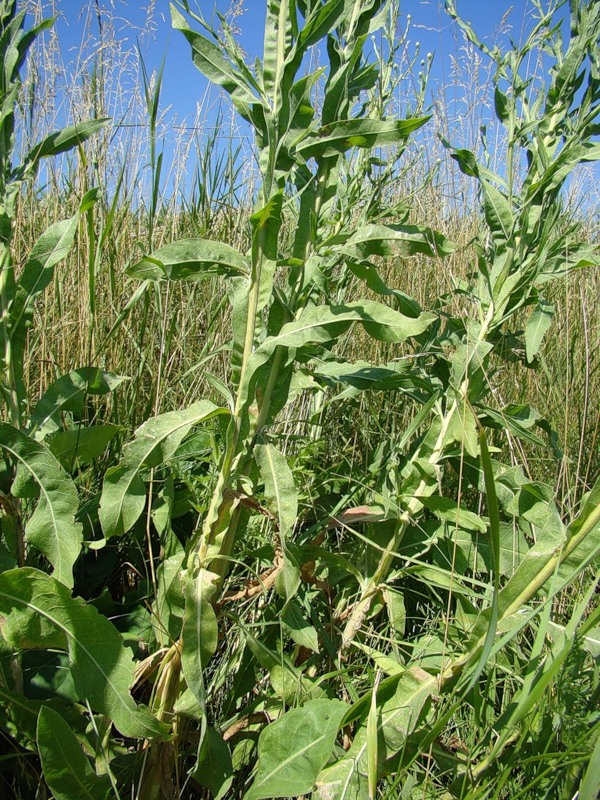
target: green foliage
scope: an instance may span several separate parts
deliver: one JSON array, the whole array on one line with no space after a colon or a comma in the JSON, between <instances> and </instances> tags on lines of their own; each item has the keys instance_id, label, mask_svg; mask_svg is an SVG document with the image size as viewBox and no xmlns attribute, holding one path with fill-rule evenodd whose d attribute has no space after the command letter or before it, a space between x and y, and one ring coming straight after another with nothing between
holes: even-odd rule
<instances>
[{"instance_id":1,"label":"green foliage","mask_svg":"<svg viewBox=\"0 0 600 800\"><path fill-rule=\"evenodd\" d=\"M448 4L465 37L492 63L495 112L506 154L497 162L486 152L442 144L477 194L470 244L461 248L393 196L405 163L429 124L423 74L412 104L400 115L395 104L404 80L395 67L408 33L398 36L398 8L391 0L267 0L263 60L249 66L225 17L216 31L185 2L170 11L201 72L225 92L254 133L260 183L237 240L208 217L174 241L162 237L162 153L157 149L162 67L154 83L142 65L152 187L141 259L111 267L111 292L118 272L141 282L105 333L104 344L129 336L131 320L139 314L139 363L130 380L98 365L71 369L33 395L26 365L35 346L36 308L56 281L56 267L83 238L90 316L96 319L97 277L119 220L122 173L112 205L89 187L73 216L44 230L16 270L13 225L20 193L43 159L80 145L105 124L95 119L47 136L14 167L14 125L21 64L44 23L27 33L13 3L0 0L3 56L0 166L1 284L0 367L5 416L0 423L0 510L0 723L9 743L33 765L23 778L61 797L244 797L251 800L308 795L319 800L430 797L594 796L600 725L597 712L598 613L594 570L600 553L600 483L588 468L583 496L560 496L531 469L535 458L555 467L556 435L525 394L504 399L503 369L520 383L546 366L544 345L563 313L555 282L575 270L599 264L597 250L562 210L563 191L576 166L600 160L598 143L600 6L573 2L568 37L557 23L557 7L536 5L537 21L520 47L490 50ZM184 409L162 402L177 324L170 298L178 293L205 326ZM459 257L471 264L449 294L418 301L409 296L410 276L421 270L449 271ZM524 76L531 54L549 67L547 86ZM198 385L225 398L226 409L198 396ZM160 318L159 341L147 343L146 326ZM126 404L144 407L144 423L132 423ZM87 341L89 353L99 353L93 324ZM159 352L154 375L144 347Z\"/></svg>"},{"instance_id":2,"label":"green foliage","mask_svg":"<svg viewBox=\"0 0 600 800\"><path fill-rule=\"evenodd\" d=\"M3 616L2 636L7 645L16 650L26 650L31 648L56 649L68 652L71 672L77 695L81 702L106 715L124 735L136 737L153 736L165 731L144 709L138 707L129 693L133 680L133 658L115 627L92 606L84 603L80 598L73 598L64 585L37 570L23 568L6 572L0 575L0 606Z\"/></svg>"},{"instance_id":3,"label":"green foliage","mask_svg":"<svg viewBox=\"0 0 600 800\"><path fill-rule=\"evenodd\" d=\"M49 707L43 707L38 715L37 734L37 744L45 779L57 800L66 800L77 796L92 800L103 800L110 796L111 786L109 775L96 775L71 728L63 718Z\"/></svg>"}]
</instances>

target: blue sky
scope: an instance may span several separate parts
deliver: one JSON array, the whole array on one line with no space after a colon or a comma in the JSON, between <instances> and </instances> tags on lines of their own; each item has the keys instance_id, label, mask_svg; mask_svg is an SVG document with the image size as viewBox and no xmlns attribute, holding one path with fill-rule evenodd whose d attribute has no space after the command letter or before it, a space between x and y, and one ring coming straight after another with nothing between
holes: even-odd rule
<instances>
[{"instance_id":1,"label":"blue sky","mask_svg":"<svg viewBox=\"0 0 600 800\"><path fill-rule=\"evenodd\" d=\"M211 137L219 121L217 151L226 152L230 142L243 148L236 160L250 163L253 158L248 125L235 119L228 101L222 103L219 89L209 89L208 82L193 66L189 45L181 34L171 28L169 0L41 0L45 4L53 3L58 15L55 28L63 57L65 82L68 88L82 49L90 57L83 70L91 70L101 40L97 9L105 27L114 21L114 38L122 43L122 53L130 55L138 43L148 72L155 72L165 60L160 105L159 149L164 153L162 185L166 195L188 190L198 161L197 138ZM401 16L400 27L404 27L409 13L411 18L408 50L411 54L419 42L419 59L433 52L434 60L430 78L428 103L432 103L444 87L442 106L450 122L444 132L456 147L479 148L479 124L489 122L493 112L485 89L490 75L462 75L472 95L466 95L459 83L452 84L452 63L463 56L464 40L456 23L445 13L443 0L399 0ZM509 37L517 42L522 41L533 24L532 0L455 0L458 13L472 24L478 36L490 46L496 44L510 46ZM241 45L251 61L262 54L263 34L266 0L189 0L190 6L218 25L215 8L223 14L235 3L242 4L244 11L235 21ZM108 51L107 59L114 69L112 92L117 84L125 99L120 108L110 109L109 113L117 125L115 136L127 160L130 152L127 136L136 130L147 137L148 116L143 110L131 111L126 98L140 82L136 58L123 65L115 63L114 51ZM178 188L170 168L176 164L185 165L183 185ZM140 201L144 203L149 195L149 171L144 169L144 186L140 190ZM445 154L428 149L424 158L429 166ZM145 149L128 160L148 164L147 138ZM52 127L58 127L66 121L58 115ZM560 12L567 18L567 5ZM222 120L217 117L219 108L223 114ZM203 106L197 118L199 103Z\"/></svg>"},{"instance_id":2,"label":"blue sky","mask_svg":"<svg viewBox=\"0 0 600 800\"><path fill-rule=\"evenodd\" d=\"M111 9L117 21L116 25L119 36L133 43L138 38L148 16L149 3L153 10L154 32L153 37L143 36L139 42L149 70L156 69L164 56L165 65L161 105L171 107L179 120L193 117L198 99L206 90L206 82L192 65L189 48L181 35L170 27L169 0L99 0L100 7ZM420 42L420 53L435 52L431 88L435 91L436 87L448 83L451 67L451 57L457 55L460 41L456 34L456 24L446 15L441 0L400 0L401 15L411 15L411 43ZM512 38L519 40L531 19L531 3L526 0L456 0L458 12L472 23L477 33L489 43L495 42L502 19L507 20ZM87 18L91 13L91 29L98 33L93 0L58 0L57 6L60 16L56 26L66 62L74 57L81 41ZM262 54L265 0L246 0L244 13L236 20L242 46L252 59ZM215 4L214 0L197 0L196 6L208 20L214 12ZM231 5L230 0L216 0L218 11L225 12Z\"/></svg>"}]
</instances>

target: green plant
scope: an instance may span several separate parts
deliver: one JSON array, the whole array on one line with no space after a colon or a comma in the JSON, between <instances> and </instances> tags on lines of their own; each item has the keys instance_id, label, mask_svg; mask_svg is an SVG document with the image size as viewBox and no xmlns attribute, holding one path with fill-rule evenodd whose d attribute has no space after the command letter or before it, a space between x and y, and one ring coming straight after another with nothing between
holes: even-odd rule
<instances>
[{"instance_id":1,"label":"green plant","mask_svg":"<svg viewBox=\"0 0 600 800\"><path fill-rule=\"evenodd\" d=\"M199 367L226 354L227 368L205 378L221 405L206 399L147 419L100 482L92 464L120 428L82 424L91 395L115 390L122 379L93 367L73 371L54 383L34 408L1 424L2 443L20 470L8 467L2 527L7 553L0 581L3 725L14 752L36 753L45 783L55 797L241 797L255 799L310 794L316 800L409 796L475 798L594 792L597 609L590 570L600 551L600 482L589 486L573 514L557 505L552 489L502 457L503 436L516 447L547 448L542 436L554 432L527 403L500 404L495 396L501 367L533 372L552 317L548 285L574 270L598 264L597 251L563 215L560 194L575 165L600 158L595 137L600 96L598 53L600 10L596 4L572 3L570 39L563 43L552 6L543 10L524 45L506 53L487 50L449 7L468 37L494 62L497 121L507 129L506 169L497 175L468 151L443 144L478 191L482 213L474 240L463 251L432 229L408 223L410 210L392 185L403 178L410 137L427 123L422 81L404 120L392 116L400 78L395 71L397 6L390 0L268 0L263 61L250 69L225 18L216 32L184 4L172 20L190 44L195 65L226 92L255 135L261 181L242 244L194 237L156 247L161 161L152 147L153 188L148 215L148 253L126 270L142 284L110 330L113 336L141 297L143 328L151 317L151 297L162 318L158 372L147 406L157 413L169 340L168 299L181 285L212 281L208 305L214 321L228 301L231 343L201 346ZM436 298L428 313L402 290L403 269L436 269L443 258L474 261L452 296ZM535 50L551 61L548 87L534 86L523 77L523 61ZM161 76L153 87L145 76L151 139L155 137ZM25 406L25 395L6 366L7 409ZM314 45L326 43L327 65L303 72ZM82 204L91 245L95 240L92 194ZM371 426L364 434L340 418L340 409ZM25 769L20 785L25 797L36 776ZM199 230L214 230L208 204ZM186 11L203 32L193 31L181 11ZM78 511L77 490L90 492ZM122 583L109 589L115 570Z\"/></svg>"}]
</instances>

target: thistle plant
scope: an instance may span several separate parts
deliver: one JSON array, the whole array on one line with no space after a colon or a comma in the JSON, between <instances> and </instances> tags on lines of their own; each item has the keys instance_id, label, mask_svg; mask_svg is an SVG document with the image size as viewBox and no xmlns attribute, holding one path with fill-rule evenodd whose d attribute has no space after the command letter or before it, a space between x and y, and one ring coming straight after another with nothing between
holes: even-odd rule
<instances>
[{"instance_id":1,"label":"thistle plant","mask_svg":"<svg viewBox=\"0 0 600 800\"><path fill-rule=\"evenodd\" d=\"M217 32L185 3L171 9L173 25L188 42L196 67L225 93L254 134L260 182L247 228L247 248L207 238L185 238L150 251L126 269L147 298L175 283L216 281L229 305L230 342L202 360L228 353L229 373L206 378L221 400L198 399L186 408L153 416L138 428L98 490L78 509L77 465L101 451L117 432L75 424L90 394L112 392L123 379L89 366L65 375L29 410L19 379L12 310L26 274L47 275L36 255L16 284L6 255L3 390L11 423L0 423L10 460L3 509L25 499L27 509L2 516L3 540L20 546L0 577L3 727L19 747L36 754L46 783L55 797L91 796L260 798L310 796L316 800L371 800L377 796L504 797L522 780L531 792L568 789L590 799L597 788L592 747L599 725L587 700L569 752L558 755L551 775L534 752L535 736L546 724L542 700L555 694L563 666L588 674L599 610L592 603L597 581L589 582L568 614L555 615L555 600L592 566L600 551L600 484L594 484L569 519L557 506L550 486L533 481L522 466L502 461L502 437L545 449L540 417L528 404L499 406L494 389L497 366L506 359L523 371L534 369L553 316L547 287L573 270L598 264L598 251L562 220L561 191L576 165L597 160L599 6L572 2L570 36L563 41L553 5L542 8L526 42L509 52L487 49L449 4L449 13L495 65L495 110L507 136L504 169L494 174L474 153L443 143L462 171L476 183L480 206L479 232L470 244L473 272L458 288L465 314L452 313L454 298L440 298L425 311L402 289L404 271L458 256L458 247L429 226L410 224L407 202L389 203L390 186L401 179L410 140L427 124L425 75L403 118L395 114L398 8L392 0L268 0L263 59L250 67L225 19ZM353 413L360 398L383 396L390 411L382 439L359 470L328 465L321 444L339 408ZM119 602L106 591L88 600L76 570L115 550L146 556ZM538 50L550 65L548 85L534 85L523 77L524 60ZM23 676L42 674L31 651L47 659L54 686L40 699ZM465 718L477 733L471 748L448 746ZM383 358L346 358L347 344L360 341ZM159 85L147 97L152 126L158 109ZM5 30L22 34L11 5ZM157 191L151 200L151 228L159 210ZM160 175L160 158L152 150L153 175ZM395 428L397 407L402 406L403 430ZM26 525L15 539L15 519ZM532 753L520 766L518 752Z\"/></svg>"}]
</instances>

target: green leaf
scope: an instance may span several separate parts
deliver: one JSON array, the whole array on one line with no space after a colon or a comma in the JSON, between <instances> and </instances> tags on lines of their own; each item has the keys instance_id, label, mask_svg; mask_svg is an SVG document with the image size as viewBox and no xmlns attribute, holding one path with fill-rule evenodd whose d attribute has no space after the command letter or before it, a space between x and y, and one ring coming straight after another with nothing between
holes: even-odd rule
<instances>
[{"instance_id":1,"label":"green leaf","mask_svg":"<svg viewBox=\"0 0 600 800\"><path fill-rule=\"evenodd\" d=\"M295 643L314 652L319 652L319 648L318 635L316 630L307 620L299 604L292 598L286 605L281 616L282 622L292 639Z\"/></svg>"},{"instance_id":2,"label":"green leaf","mask_svg":"<svg viewBox=\"0 0 600 800\"><path fill-rule=\"evenodd\" d=\"M378 699L381 695L384 701L378 705L379 736L383 739L382 743L387 758L397 753L406 745L407 738L415 729L430 698L438 694L439 689L437 676L430 675L419 668L405 670L400 677L396 675L382 682L377 692ZM339 760L323 769L317 779L317 790L313 795L314 800L365 800L369 797L368 788L368 754L367 721L374 689L360 699L347 714L345 724L356 718L355 710L359 709L364 723L357 730L351 747ZM388 690L382 691L386 685L397 687L390 698Z\"/></svg>"},{"instance_id":3,"label":"green leaf","mask_svg":"<svg viewBox=\"0 0 600 800\"><path fill-rule=\"evenodd\" d=\"M484 193L484 209L487 223L493 238L500 250L511 237L514 221L512 210L509 202L506 196L490 182L480 178L480 182Z\"/></svg>"},{"instance_id":4,"label":"green leaf","mask_svg":"<svg viewBox=\"0 0 600 800\"><path fill-rule=\"evenodd\" d=\"M404 596L402 592L387 587L383 589L383 596L386 606L389 620L396 634L400 638L404 638L407 618Z\"/></svg>"},{"instance_id":5,"label":"green leaf","mask_svg":"<svg viewBox=\"0 0 600 800\"><path fill-rule=\"evenodd\" d=\"M256 367L265 363L278 346L298 349L308 344L326 343L338 338L355 323L360 323L373 338L388 342L401 342L412 336L417 336L425 330L435 318L433 314L423 313L415 318L408 317L380 303L369 300L351 302L340 306L321 305L307 308L300 318L284 325L276 336L268 337L253 354L251 359Z\"/></svg>"},{"instance_id":6,"label":"green leaf","mask_svg":"<svg viewBox=\"0 0 600 800\"><path fill-rule=\"evenodd\" d=\"M200 280L218 275L229 277L249 274L249 265L245 258L234 248L224 243L197 238L179 240L160 248L126 269L128 275L140 280L159 280L166 279L174 281L185 280Z\"/></svg>"},{"instance_id":7,"label":"green leaf","mask_svg":"<svg viewBox=\"0 0 600 800\"><path fill-rule=\"evenodd\" d=\"M39 498L35 511L26 524L26 540L41 551L48 559L54 568L54 577L69 587L73 586L73 566L80 552L83 539L82 526L74 520L79 506L76 487L59 463L47 448L6 423L0 423L0 446L6 449L18 463L22 473L34 482L39 493ZM18 489L13 484L13 494Z\"/></svg>"},{"instance_id":8,"label":"green leaf","mask_svg":"<svg viewBox=\"0 0 600 800\"><path fill-rule=\"evenodd\" d=\"M371 148L387 144L395 144L403 141L414 131L419 129L428 121L429 117L400 120L348 119L334 122L321 128L316 135L305 139L297 148L297 153L306 159L318 157L324 158L343 153L354 147L365 148Z\"/></svg>"},{"instance_id":9,"label":"green leaf","mask_svg":"<svg viewBox=\"0 0 600 800\"><path fill-rule=\"evenodd\" d=\"M600 737L598 737L585 772L581 780L577 796L578 800L597 800L600 793Z\"/></svg>"},{"instance_id":10,"label":"green leaf","mask_svg":"<svg viewBox=\"0 0 600 800\"><path fill-rule=\"evenodd\" d=\"M254 449L254 455L263 481L265 485L265 499L268 507L277 518L279 534L284 536L292 530L296 522L298 511L298 493L296 489L292 472L288 464L286 457L271 444L258 444Z\"/></svg>"},{"instance_id":11,"label":"green leaf","mask_svg":"<svg viewBox=\"0 0 600 800\"><path fill-rule=\"evenodd\" d=\"M525 335L526 357L530 364L539 351L544 336L551 326L554 315L554 306L541 299L538 304L531 313L527 321L525 329Z\"/></svg>"},{"instance_id":12,"label":"green leaf","mask_svg":"<svg viewBox=\"0 0 600 800\"><path fill-rule=\"evenodd\" d=\"M370 800L368 782L367 737L366 725L356 732L351 746L346 755L324 769L318 776L316 782L316 790L312 795L312 800Z\"/></svg>"},{"instance_id":13,"label":"green leaf","mask_svg":"<svg viewBox=\"0 0 600 800\"><path fill-rule=\"evenodd\" d=\"M47 442L48 448L61 464L65 470L70 471L76 459L79 463L87 463L101 456L105 451L108 444L123 428L112 424L103 424L58 432L50 437Z\"/></svg>"},{"instance_id":14,"label":"green leaf","mask_svg":"<svg viewBox=\"0 0 600 800\"><path fill-rule=\"evenodd\" d=\"M299 567L289 552L286 543L286 536L294 527L298 512L298 494L291 470L284 455L271 444L257 444L254 450L255 459L262 479L265 485L265 498L267 506L278 520L278 529L284 560L284 568L278 577L276 587L286 599L292 598L296 593L301 580Z\"/></svg>"},{"instance_id":15,"label":"green leaf","mask_svg":"<svg viewBox=\"0 0 600 800\"><path fill-rule=\"evenodd\" d=\"M22 364L26 347L27 329L31 322L34 301L44 290L52 280L56 264L66 257L72 246L77 227L79 217L76 215L70 219L53 224L35 242L15 288L15 293L9 308L9 321L8 328L13 350L12 363L18 365L19 377L22 373Z\"/></svg>"},{"instance_id":16,"label":"green leaf","mask_svg":"<svg viewBox=\"0 0 600 800\"><path fill-rule=\"evenodd\" d=\"M202 35L190 29L185 19L172 3L170 7L173 27L182 32L192 48L192 56L194 65L213 83L222 87L229 93L238 112L248 121L252 121L251 106L260 104L259 100L249 88L241 73L223 56L221 48Z\"/></svg>"},{"instance_id":17,"label":"green leaf","mask_svg":"<svg viewBox=\"0 0 600 800\"><path fill-rule=\"evenodd\" d=\"M183 620L181 661L183 675L189 688L200 703L202 709L205 705L205 698L203 673L209 660L215 653L218 641L218 627L216 615L211 602L217 590L219 579L217 574L201 569L195 578L187 582L185 589L185 608Z\"/></svg>"},{"instance_id":18,"label":"green leaf","mask_svg":"<svg viewBox=\"0 0 600 800\"><path fill-rule=\"evenodd\" d=\"M79 414L83 413L86 396L91 395L103 395L114 391L126 378L96 367L84 367L72 371L53 382L36 405L31 417L31 427L30 432L37 433L37 438L42 438L48 433L59 429L62 414L68 412Z\"/></svg>"},{"instance_id":19,"label":"green leaf","mask_svg":"<svg viewBox=\"0 0 600 800\"><path fill-rule=\"evenodd\" d=\"M8 645L18 650L37 648L68 651L70 667L76 692L83 703L89 704L92 710L108 716L123 735L134 738L150 738L164 733L166 729L145 709L136 705L129 692L133 679L134 660L130 650L124 646L122 637L109 620L80 598L73 598L69 589L48 575L31 568L21 568L0 574L0 594L1 634Z\"/></svg>"},{"instance_id":20,"label":"green leaf","mask_svg":"<svg viewBox=\"0 0 600 800\"><path fill-rule=\"evenodd\" d=\"M461 403L455 409L451 416L448 424L446 441L455 441L459 443L469 455L475 458L478 454L478 441L477 422L470 405Z\"/></svg>"},{"instance_id":21,"label":"green leaf","mask_svg":"<svg viewBox=\"0 0 600 800\"><path fill-rule=\"evenodd\" d=\"M333 241L331 248L334 252L340 252L358 261L365 260L372 256L393 257L405 257L417 254L423 254L432 257L447 256L456 250L456 245L441 234L426 227L410 225L395 225L369 224L362 227L343 242L339 244Z\"/></svg>"},{"instance_id":22,"label":"green leaf","mask_svg":"<svg viewBox=\"0 0 600 800\"><path fill-rule=\"evenodd\" d=\"M24 159L19 169L35 169L42 158L52 157L72 149L100 131L109 122L111 118L99 118L80 123L74 126L70 126L49 135L31 149Z\"/></svg>"},{"instance_id":23,"label":"green leaf","mask_svg":"<svg viewBox=\"0 0 600 800\"><path fill-rule=\"evenodd\" d=\"M184 590L182 569L185 553L181 551L161 561L156 573L157 587L156 599L154 606L154 615L157 621L155 634L161 646L166 646L180 637L185 604Z\"/></svg>"},{"instance_id":24,"label":"green leaf","mask_svg":"<svg viewBox=\"0 0 600 800\"><path fill-rule=\"evenodd\" d=\"M105 537L119 536L130 530L144 510L146 495L145 483L140 474L144 467L158 467L170 458L193 425L206 421L216 415L229 412L208 401L200 401L183 410L165 413L149 420L137 429L135 439L125 446L122 460L117 467L110 469L105 476L99 511L99 517Z\"/></svg>"},{"instance_id":25,"label":"green leaf","mask_svg":"<svg viewBox=\"0 0 600 800\"><path fill-rule=\"evenodd\" d=\"M478 531L482 533L487 533L487 523L478 515L461 507L453 499L437 495L431 495L418 498L422 505L432 511L436 517L453 525L468 530Z\"/></svg>"},{"instance_id":26,"label":"green leaf","mask_svg":"<svg viewBox=\"0 0 600 800\"><path fill-rule=\"evenodd\" d=\"M221 800L225 799L233 781L233 765L230 751L228 746L219 733L212 727L208 726L199 748L197 764L191 773L192 777L202 785L210 789L214 800Z\"/></svg>"},{"instance_id":27,"label":"green leaf","mask_svg":"<svg viewBox=\"0 0 600 800\"><path fill-rule=\"evenodd\" d=\"M39 714L37 728L37 745L45 780L53 794L55 800L72 800L77 797L83 800L105 800L112 791L110 777L106 774L100 776L96 774L70 726L59 714L48 707L42 707Z\"/></svg>"},{"instance_id":28,"label":"green leaf","mask_svg":"<svg viewBox=\"0 0 600 800\"><path fill-rule=\"evenodd\" d=\"M305 794L313 790L317 776L331 755L341 722L347 710L347 706L338 700L319 699L310 701L303 706L287 712L281 718L267 726L260 734L258 744L258 764L256 777L244 800L265 800L278 797L289 797Z\"/></svg>"}]
</instances>

